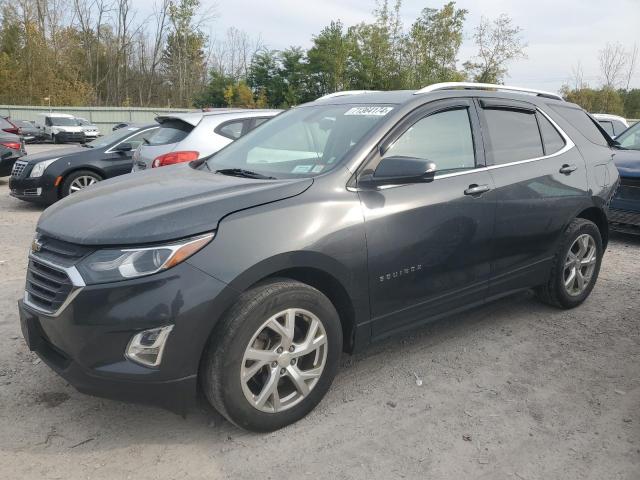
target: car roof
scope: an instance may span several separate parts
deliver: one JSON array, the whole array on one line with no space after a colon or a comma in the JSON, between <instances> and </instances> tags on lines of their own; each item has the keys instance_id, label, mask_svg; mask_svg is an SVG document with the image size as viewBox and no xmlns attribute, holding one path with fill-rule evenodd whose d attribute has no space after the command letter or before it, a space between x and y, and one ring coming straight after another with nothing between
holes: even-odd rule
<instances>
[{"instance_id":1,"label":"car roof","mask_svg":"<svg viewBox=\"0 0 640 480\"><path fill-rule=\"evenodd\" d=\"M220 109L197 112L173 113L157 116L156 121L161 122L170 119L177 119L194 126L198 125L202 119L206 117L219 116L223 115L227 118L242 118L267 115L272 117L283 110L271 109L230 109L222 108Z\"/></svg>"},{"instance_id":2,"label":"car roof","mask_svg":"<svg viewBox=\"0 0 640 480\"><path fill-rule=\"evenodd\" d=\"M627 124L627 122L625 118L621 116L611 114L599 113L593 113L595 114L591 114L597 119L602 120L616 120L621 122L625 124Z\"/></svg>"},{"instance_id":3,"label":"car roof","mask_svg":"<svg viewBox=\"0 0 640 480\"><path fill-rule=\"evenodd\" d=\"M72 118L76 118L73 115L61 113L56 113L51 112L47 113L42 113L38 114L39 116L50 117Z\"/></svg>"}]
</instances>

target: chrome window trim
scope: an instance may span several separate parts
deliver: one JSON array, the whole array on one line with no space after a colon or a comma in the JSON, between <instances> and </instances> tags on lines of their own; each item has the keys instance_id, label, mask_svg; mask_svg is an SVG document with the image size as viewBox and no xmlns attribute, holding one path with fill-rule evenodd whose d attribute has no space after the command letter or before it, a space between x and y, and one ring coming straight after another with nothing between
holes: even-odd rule
<instances>
[{"instance_id":1,"label":"chrome window trim","mask_svg":"<svg viewBox=\"0 0 640 480\"><path fill-rule=\"evenodd\" d=\"M458 172L446 173L434 176L434 180L448 178L486 171L523 164L549 159L563 154L575 147L575 144L562 128L545 112L536 106L536 111L542 114L560 134L565 143L564 147L556 152L548 155L501 164L485 166L462 171ZM357 187L346 187L349 192L372 191L372 189L361 189ZM397 185L388 185L377 187L374 191L402 186L407 184L401 184ZM541 135L541 141L544 142L544 140ZM360 165L358 163L357 169Z\"/></svg>"},{"instance_id":2,"label":"chrome window trim","mask_svg":"<svg viewBox=\"0 0 640 480\"><path fill-rule=\"evenodd\" d=\"M136 135L153 129L159 128L159 126L157 127L153 126L146 129L140 129L134 132L129 136L122 140L105 151L104 153L118 153L112 149L114 149L118 146L123 143L127 143L127 140Z\"/></svg>"},{"instance_id":3,"label":"chrome window trim","mask_svg":"<svg viewBox=\"0 0 640 480\"><path fill-rule=\"evenodd\" d=\"M60 315L83 289L86 285L81 275L75 266L67 267L63 267L47 260L42 259L36 255L30 253L28 258L44 264L59 271L63 271L70 279L73 287L69 294L61 306L57 310L52 312L44 309L32 303L29 298L29 293L25 290L23 300L24 304L41 314L51 317L56 317Z\"/></svg>"}]
</instances>

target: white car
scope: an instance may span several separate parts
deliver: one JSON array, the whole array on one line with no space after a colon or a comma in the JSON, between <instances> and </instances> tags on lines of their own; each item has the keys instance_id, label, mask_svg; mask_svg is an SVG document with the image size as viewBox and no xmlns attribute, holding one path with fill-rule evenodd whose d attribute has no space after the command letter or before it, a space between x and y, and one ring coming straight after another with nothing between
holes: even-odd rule
<instances>
[{"instance_id":1,"label":"white car","mask_svg":"<svg viewBox=\"0 0 640 480\"><path fill-rule=\"evenodd\" d=\"M77 117L78 122L83 129L86 138L92 140L100 136L100 132L97 126L89 121L83 118Z\"/></svg>"},{"instance_id":2,"label":"white car","mask_svg":"<svg viewBox=\"0 0 640 480\"><path fill-rule=\"evenodd\" d=\"M83 143L86 137L83 128L79 124L77 119L71 115L60 113L47 113L39 115L35 125L42 131L45 139L56 143L79 142Z\"/></svg>"},{"instance_id":3,"label":"white car","mask_svg":"<svg viewBox=\"0 0 640 480\"><path fill-rule=\"evenodd\" d=\"M172 114L156 117L156 121L160 123L160 127L152 137L138 148L133 156L133 171L160 167L172 164L191 161L209 156L278 114L281 110L231 109L216 109L210 111Z\"/></svg>"},{"instance_id":4,"label":"white car","mask_svg":"<svg viewBox=\"0 0 640 480\"><path fill-rule=\"evenodd\" d=\"M593 115L593 116L608 134L613 138L617 137L621 133L629 127L629 125L625 118L616 115L598 113Z\"/></svg>"}]
</instances>

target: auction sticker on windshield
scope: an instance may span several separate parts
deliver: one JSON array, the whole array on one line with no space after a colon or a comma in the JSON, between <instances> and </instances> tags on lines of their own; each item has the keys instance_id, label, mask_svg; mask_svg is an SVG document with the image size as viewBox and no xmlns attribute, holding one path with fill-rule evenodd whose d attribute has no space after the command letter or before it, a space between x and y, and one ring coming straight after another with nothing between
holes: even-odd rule
<instances>
[{"instance_id":1,"label":"auction sticker on windshield","mask_svg":"<svg viewBox=\"0 0 640 480\"><path fill-rule=\"evenodd\" d=\"M383 116L389 113L394 108L392 107L366 106L360 107L354 107L350 109L344 113L345 116L349 115L372 116Z\"/></svg>"}]
</instances>

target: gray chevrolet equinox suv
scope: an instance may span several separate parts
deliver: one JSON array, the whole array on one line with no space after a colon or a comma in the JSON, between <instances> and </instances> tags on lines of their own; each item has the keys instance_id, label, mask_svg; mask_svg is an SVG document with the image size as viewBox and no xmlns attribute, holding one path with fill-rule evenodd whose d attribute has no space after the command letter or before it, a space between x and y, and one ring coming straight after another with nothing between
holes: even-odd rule
<instances>
[{"instance_id":1,"label":"gray chevrolet equinox suv","mask_svg":"<svg viewBox=\"0 0 640 480\"><path fill-rule=\"evenodd\" d=\"M398 332L533 287L542 301L560 308L575 308L587 298L596 282L608 236L606 207L619 181L610 138L583 110L551 93L494 85L436 84L418 91L339 92L284 112L208 158L104 181L58 202L41 215L31 250L24 297L18 304L26 343L54 370L83 393L157 403L183 413L200 392L230 421L249 430L271 431L301 419L322 400L336 373L341 355Z\"/></svg>"}]
</instances>

